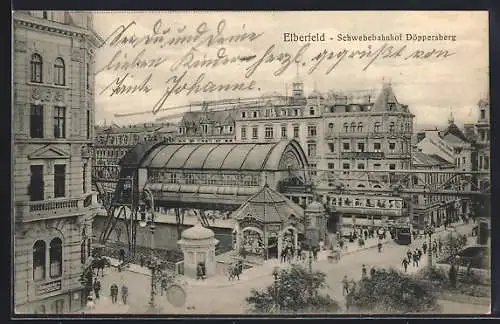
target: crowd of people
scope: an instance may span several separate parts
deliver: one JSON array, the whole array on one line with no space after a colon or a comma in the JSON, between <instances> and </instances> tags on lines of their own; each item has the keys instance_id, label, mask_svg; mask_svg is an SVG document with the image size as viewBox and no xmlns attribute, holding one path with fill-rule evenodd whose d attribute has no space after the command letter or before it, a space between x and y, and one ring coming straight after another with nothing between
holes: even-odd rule
<instances>
[{"instance_id":1,"label":"crowd of people","mask_svg":"<svg viewBox=\"0 0 500 324\"><path fill-rule=\"evenodd\" d=\"M112 283L110 287L110 295L112 304L116 304L118 299L119 292L121 292L121 300L123 305L127 305L127 299L129 294L127 286L123 283L120 290L116 283ZM95 308L96 303L98 303L101 299L101 290L102 288L100 280L96 277L93 282L92 288L94 295L90 294L87 298L87 309L91 309Z\"/></svg>"}]
</instances>

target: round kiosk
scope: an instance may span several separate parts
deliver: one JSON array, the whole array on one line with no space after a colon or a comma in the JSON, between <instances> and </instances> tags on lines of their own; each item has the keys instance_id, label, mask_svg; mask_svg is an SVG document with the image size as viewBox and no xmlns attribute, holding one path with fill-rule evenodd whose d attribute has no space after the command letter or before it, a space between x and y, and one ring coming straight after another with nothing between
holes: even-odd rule
<instances>
[{"instance_id":1,"label":"round kiosk","mask_svg":"<svg viewBox=\"0 0 500 324\"><path fill-rule=\"evenodd\" d=\"M215 236L214 232L210 229L203 227L199 222L196 225L183 231L181 235L181 239L178 243L184 255L184 275L193 278L200 278L200 273L203 278L213 276L216 269L215 248L218 241Z\"/></svg>"}]
</instances>

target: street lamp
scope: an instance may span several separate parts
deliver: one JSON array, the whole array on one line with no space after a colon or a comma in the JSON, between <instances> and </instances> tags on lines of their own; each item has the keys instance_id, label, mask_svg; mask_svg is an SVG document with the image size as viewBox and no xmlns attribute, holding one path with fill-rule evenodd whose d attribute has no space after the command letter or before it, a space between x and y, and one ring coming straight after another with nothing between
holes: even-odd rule
<instances>
[{"instance_id":1,"label":"street lamp","mask_svg":"<svg viewBox=\"0 0 500 324\"><path fill-rule=\"evenodd\" d=\"M278 286L279 272L279 268L277 267L276 266L273 270L272 274L274 278L275 294L275 299L274 297L275 302L274 306L277 313L279 312L280 305L279 304L279 291Z\"/></svg>"},{"instance_id":2,"label":"street lamp","mask_svg":"<svg viewBox=\"0 0 500 324\"><path fill-rule=\"evenodd\" d=\"M143 200L139 206L140 214L141 212L141 219L139 222L139 227L145 228L149 222L151 234L151 256L150 260L151 280L150 296L149 307L148 313L155 313L156 309L155 297L156 293L156 273L158 269L158 265L155 258L154 254L155 246L154 234L156 226L155 223L155 212L154 197L152 193L149 189L145 188L143 192L144 194ZM150 217L151 218L147 219L146 210L146 206L145 202L146 198L150 203Z\"/></svg>"},{"instance_id":3,"label":"street lamp","mask_svg":"<svg viewBox=\"0 0 500 324\"><path fill-rule=\"evenodd\" d=\"M429 243L428 250L428 267L431 268L432 268L432 236L434 233L434 228L429 224L425 227L424 232L424 234L428 236Z\"/></svg>"}]
</instances>

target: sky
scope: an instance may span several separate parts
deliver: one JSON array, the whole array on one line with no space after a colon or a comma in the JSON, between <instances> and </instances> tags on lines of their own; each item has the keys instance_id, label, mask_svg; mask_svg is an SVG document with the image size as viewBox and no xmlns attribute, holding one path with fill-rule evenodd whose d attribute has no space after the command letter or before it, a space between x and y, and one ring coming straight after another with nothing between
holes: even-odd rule
<instances>
[{"instance_id":1,"label":"sky","mask_svg":"<svg viewBox=\"0 0 500 324\"><path fill-rule=\"evenodd\" d=\"M322 92L372 89L379 90L384 80L390 81L399 102L406 104L415 116L415 125L445 126L452 110L457 125L478 120L477 101L488 94L488 12L354 12L321 12L94 12L94 29L106 42L96 53L96 122L100 124L113 122L120 125L153 121L158 118L187 111L189 102L236 98L259 97L270 93L291 94L291 84L298 74L303 81L306 94L314 90ZM242 83L246 91L233 91L188 93L187 89L171 93L161 106L165 109L153 114L153 108L172 88L192 85L202 74L201 87L210 81L217 85ZM238 58L228 64L202 68L178 64L183 61L217 57L225 55ZM338 35L402 35L402 40L339 41ZM325 34L325 41L284 42L284 33L309 34ZM455 40L435 40L423 41L407 40L407 34L431 36L455 35ZM124 39L131 40L134 34L137 40L156 33L163 36L164 42L139 42L120 44ZM131 62L138 56L146 63L156 62L156 67L142 66L123 69L124 62ZM195 42L171 44L167 41L188 35L200 37ZM256 34L255 40L248 38L238 41L233 35ZM276 73L288 57L291 64L280 74ZM251 76L246 76L248 69L262 60ZM125 117L114 114L145 112ZM131 24L121 35L115 32ZM128 93L118 93L130 85ZM424 51L414 56L414 51ZM293 63L296 56L299 64ZM325 58L318 63L319 56ZM178 109L167 109L185 105ZM331 71L326 72L339 61ZM317 63L317 69L310 70Z\"/></svg>"}]
</instances>

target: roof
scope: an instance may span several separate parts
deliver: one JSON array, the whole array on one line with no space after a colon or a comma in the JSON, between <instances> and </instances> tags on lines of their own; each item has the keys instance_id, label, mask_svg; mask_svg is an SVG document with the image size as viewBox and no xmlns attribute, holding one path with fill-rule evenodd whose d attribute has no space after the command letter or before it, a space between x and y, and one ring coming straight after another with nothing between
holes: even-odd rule
<instances>
[{"instance_id":1,"label":"roof","mask_svg":"<svg viewBox=\"0 0 500 324\"><path fill-rule=\"evenodd\" d=\"M459 139L463 141L467 141L467 138L457 125L453 122L451 122L446 130L444 131L442 136L443 138L449 134L453 135Z\"/></svg>"},{"instance_id":2,"label":"roof","mask_svg":"<svg viewBox=\"0 0 500 324\"><path fill-rule=\"evenodd\" d=\"M181 233L181 237L184 239L191 240L202 240L209 239L215 237L214 233L211 229L203 227L199 222L192 227L189 228L185 230Z\"/></svg>"},{"instance_id":3,"label":"roof","mask_svg":"<svg viewBox=\"0 0 500 324\"><path fill-rule=\"evenodd\" d=\"M231 123L234 119L235 111L233 110L206 111L200 110L202 111L191 111L185 112L181 120L181 124L198 123L204 120L214 122L218 124L227 124Z\"/></svg>"},{"instance_id":4,"label":"roof","mask_svg":"<svg viewBox=\"0 0 500 324\"><path fill-rule=\"evenodd\" d=\"M413 163L417 165L428 166L438 166L439 162L435 159L429 155L421 152L416 151L418 152L413 152L412 157Z\"/></svg>"},{"instance_id":5,"label":"roof","mask_svg":"<svg viewBox=\"0 0 500 324\"><path fill-rule=\"evenodd\" d=\"M248 170L252 171L273 170L279 170L281 161L286 151L292 150L294 155L299 158L299 163L303 165L307 165L307 159L299 143L294 140L284 140L274 143L160 143L143 147L139 144L124 156L121 163L125 163L129 166L135 165L136 167L149 168L182 169L207 170Z\"/></svg>"},{"instance_id":6,"label":"roof","mask_svg":"<svg viewBox=\"0 0 500 324\"><path fill-rule=\"evenodd\" d=\"M449 167L454 166L453 164L444 159L438 155L434 154L430 154L429 156L436 160L440 165L440 166Z\"/></svg>"},{"instance_id":7,"label":"roof","mask_svg":"<svg viewBox=\"0 0 500 324\"><path fill-rule=\"evenodd\" d=\"M233 213L232 217L236 220L242 220L248 217L250 217L262 223L282 223L287 221L293 215L298 220L303 219L304 215L304 211L301 207L278 192L274 190L267 185L264 185L260 191L250 198Z\"/></svg>"},{"instance_id":8,"label":"roof","mask_svg":"<svg viewBox=\"0 0 500 324\"><path fill-rule=\"evenodd\" d=\"M389 111L400 112L404 112L409 113L407 106L399 103L393 91L391 84L385 83L383 86L381 91L377 97L373 106L371 110L373 112L382 112ZM392 109L389 108L392 106Z\"/></svg>"}]
</instances>

